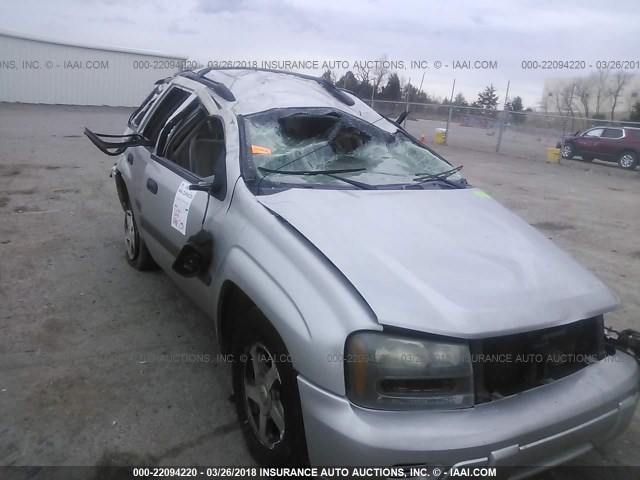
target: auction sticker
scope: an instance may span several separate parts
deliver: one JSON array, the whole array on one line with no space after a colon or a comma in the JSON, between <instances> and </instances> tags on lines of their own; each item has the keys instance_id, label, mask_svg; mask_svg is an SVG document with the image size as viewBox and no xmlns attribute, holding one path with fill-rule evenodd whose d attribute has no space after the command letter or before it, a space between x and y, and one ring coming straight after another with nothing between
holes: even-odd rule
<instances>
[{"instance_id":1,"label":"auction sticker","mask_svg":"<svg viewBox=\"0 0 640 480\"><path fill-rule=\"evenodd\" d=\"M172 212L171 222L171 226L184 235L185 235L189 209L194 196L196 192L189 190L189 182L182 181L175 195Z\"/></svg>"}]
</instances>

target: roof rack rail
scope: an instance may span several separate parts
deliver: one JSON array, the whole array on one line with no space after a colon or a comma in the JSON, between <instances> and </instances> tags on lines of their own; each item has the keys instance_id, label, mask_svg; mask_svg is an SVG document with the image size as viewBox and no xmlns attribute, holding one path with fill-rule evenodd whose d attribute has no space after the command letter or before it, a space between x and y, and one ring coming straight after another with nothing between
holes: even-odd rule
<instances>
[{"instance_id":1,"label":"roof rack rail","mask_svg":"<svg viewBox=\"0 0 640 480\"><path fill-rule=\"evenodd\" d=\"M184 71L179 73L179 75L198 82L210 88L222 98L227 101L232 102L237 100L229 88L225 85L221 83L210 79L204 76L212 69L206 68L198 73L191 71Z\"/></svg>"},{"instance_id":2,"label":"roof rack rail","mask_svg":"<svg viewBox=\"0 0 640 480\"><path fill-rule=\"evenodd\" d=\"M328 80L324 78L289 71L265 68L253 67L242 68L224 67L213 68L209 67L197 73L202 76L205 75L211 71L234 70L247 70L283 74L294 76L303 79L314 81L321 85L326 90L335 98L346 105L351 106L355 105L355 101L332 83Z\"/></svg>"}]
</instances>

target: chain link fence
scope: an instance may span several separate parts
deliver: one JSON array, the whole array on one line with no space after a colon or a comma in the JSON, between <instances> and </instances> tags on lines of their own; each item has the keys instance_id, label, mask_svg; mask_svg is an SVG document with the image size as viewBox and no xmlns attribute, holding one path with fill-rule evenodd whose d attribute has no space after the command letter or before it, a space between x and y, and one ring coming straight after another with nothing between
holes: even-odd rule
<instances>
[{"instance_id":1,"label":"chain link fence","mask_svg":"<svg viewBox=\"0 0 640 480\"><path fill-rule=\"evenodd\" d=\"M446 133L445 144L477 151L502 154L532 159L546 159L548 148L555 147L565 135L596 126L617 126L626 125L640 128L640 122L627 122L593 119L564 115L560 113L518 112L449 105L375 100L367 102L379 113L391 119L396 119L402 112L409 111L404 127L414 136L430 146L438 146L438 129L445 129Z\"/></svg>"}]
</instances>

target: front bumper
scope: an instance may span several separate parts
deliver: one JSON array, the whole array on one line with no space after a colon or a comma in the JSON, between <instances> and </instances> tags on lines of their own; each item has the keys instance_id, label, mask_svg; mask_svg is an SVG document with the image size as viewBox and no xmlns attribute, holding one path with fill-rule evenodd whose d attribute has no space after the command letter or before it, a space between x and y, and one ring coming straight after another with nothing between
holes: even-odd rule
<instances>
[{"instance_id":1,"label":"front bumper","mask_svg":"<svg viewBox=\"0 0 640 480\"><path fill-rule=\"evenodd\" d=\"M298 382L303 412L309 457L312 465L329 466L403 466L407 465L470 466L493 466L546 467L563 463L620 434L630 422L640 395L640 368L635 360L619 350L616 354L560 380L513 396L461 410L429 412L395 412L364 409L353 405L345 397L334 395L300 377Z\"/></svg>"}]
</instances>

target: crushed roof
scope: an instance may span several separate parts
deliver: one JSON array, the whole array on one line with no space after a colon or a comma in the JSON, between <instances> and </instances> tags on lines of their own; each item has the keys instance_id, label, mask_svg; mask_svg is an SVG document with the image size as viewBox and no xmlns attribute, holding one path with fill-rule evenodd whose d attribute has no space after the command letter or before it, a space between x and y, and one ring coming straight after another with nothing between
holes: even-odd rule
<instances>
[{"instance_id":1,"label":"crushed roof","mask_svg":"<svg viewBox=\"0 0 640 480\"><path fill-rule=\"evenodd\" d=\"M355 96L340 90L345 95L354 101L354 105L350 106L342 102L316 80L303 78L293 73L244 69L214 69L204 74L204 78L224 84L234 95L236 102L229 102L228 107L236 114L250 114L275 108L318 107L327 107L347 112L365 119L371 122L377 121L382 117Z\"/></svg>"}]
</instances>

